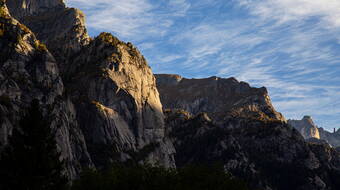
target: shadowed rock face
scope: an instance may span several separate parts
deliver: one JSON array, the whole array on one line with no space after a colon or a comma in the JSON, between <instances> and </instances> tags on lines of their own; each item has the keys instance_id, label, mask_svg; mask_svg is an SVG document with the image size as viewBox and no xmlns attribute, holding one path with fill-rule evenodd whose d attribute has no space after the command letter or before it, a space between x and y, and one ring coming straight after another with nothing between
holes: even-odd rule
<instances>
[{"instance_id":1,"label":"shadowed rock face","mask_svg":"<svg viewBox=\"0 0 340 190\"><path fill-rule=\"evenodd\" d=\"M2 13L0 20L0 85L0 140L2 145L7 144L7 139L13 129L17 124L24 111L33 99L39 99L41 104L45 117L50 119L51 127L56 131L58 146L62 154L63 159L65 159L69 176L73 177L80 171L80 165L87 166L91 166L91 162L87 152L84 137L78 127L75 118L75 113L70 103L63 96L64 86L60 77L57 64L55 59L42 43L38 41L33 33L25 26L21 24L10 16L4 4L1 5Z\"/></svg>"},{"instance_id":2,"label":"shadowed rock face","mask_svg":"<svg viewBox=\"0 0 340 190\"><path fill-rule=\"evenodd\" d=\"M157 83L166 115L167 133L174 145L176 150L175 158L177 167L181 167L190 164L222 164L227 171L245 180L255 189L277 189L281 190L292 189L333 189L340 186L336 179L340 176L340 155L327 144L323 144L311 142L306 142L300 134L286 123L285 119L273 108L265 88L251 88L248 84L238 81L233 78L225 79L214 77L203 79L186 79L176 75L156 75Z\"/></svg>"},{"instance_id":3,"label":"shadowed rock face","mask_svg":"<svg viewBox=\"0 0 340 190\"><path fill-rule=\"evenodd\" d=\"M187 112L179 110L166 111L167 132L172 141L176 150L176 164L179 167L189 164L222 164L227 171L238 177L247 181L253 189L276 189L280 190L295 189L307 189L311 190L324 189L337 189L340 184L337 179L340 177L340 154L329 146L316 143L307 143L299 133L284 122L278 121L267 121L251 119L233 118L225 121L225 126L217 126L206 114L202 113L196 116L192 116Z\"/></svg>"},{"instance_id":4,"label":"shadowed rock face","mask_svg":"<svg viewBox=\"0 0 340 190\"><path fill-rule=\"evenodd\" d=\"M80 10L72 8L67 8L62 0L13 0L7 2L11 15L32 30L40 41L46 44L51 53L52 53L58 62L62 76L66 71L64 66L68 65L69 59L73 54L77 52L84 46L90 42L90 38L85 27L85 16Z\"/></svg>"},{"instance_id":5,"label":"shadowed rock face","mask_svg":"<svg viewBox=\"0 0 340 190\"><path fill-rule=\"evenodd\" d=\"M320 138L326 141L330 144L335 147L340 147L340 130L337 131L333 133L327 131L322 128L318 128L318 129L320 133Z\"/></svg>"},{"instance_id":6,"label":"shadowed rock face","mask_svg":"<svg viewBox=\"0 0 340 190\"><path fill-rule=\"evenodd\" d=\"M116 160L121 161L132 160L139 162L157 163L169 167L174 167L173 155L174 151L172 144L164 137L164 117L154 77L144 58L132 44L122 42L105 32L93 41L87 36L82 13L75 9L66 8L62 1L44 1L33 0L29 1L12 1L8 4L13 15L28 26L21 25L35 40L29 43L36 45L35 49L42 49L47 53L41 64L46 64L56 78L50 78L48 71L35 71L35 66L40 69L39 60L32 56L25 58L27 52L33 51L30 46L21 46L20 56L10 52L17 51L12 45L1 43L1 47L7 47L1 53L2 64L9 60L15 63L8 64L15 72L27 69L36 75L31 79L42 78L44 86L34 88L10 90L10 98L15 93L38 98L42 101L48 101L48 105L60 104L56 111L47 114L58 114L63 118L57 121L60 128L57 137L59 146L70 167L68 169L71 178L76 177L82 167L104 167L109 163ZM5 140L9 134L10 129L9 125L13 126L16 121L11 122L4 119L5 127L2 127L0 137ZM40 43L35 44L36 38L45 42L47 47ZM23 82L10 85L26 87ZM5 31L5 34L18 35L13 31ZM21 106L16 109L18 113L23 110L25 106ZM23 66L21 59L31 63ZM33 86L41 83L31 81ZM27 98L24 103L28 104L31 99ZM4 76L2 80L8 80L8 76ZM10 105L14 100L8 99ZM1 69L7 69L5 73L9 71L5 66ZM29 37L23 36L24 41ZM58 65L61 69L59 75ZM17 74L20 78L22 74Z\"/></svg>"},{"instance_id":7,"label":"shadowed rock face","mask_svg":"<svg viewBox=\"0 0 340 190\"><path fill-rule=\"evenodd\" d=\"M164 116L156 85L156 80L143 56L132 44L123 42L109 34L103 33L95 39L88 38L81 13L74 9L66 8L62 1L42 0L11 1L9 4L14 16L31 28L33 32L10 16L2 0L0 0L0 125L0 137L2 144L6 143L8 137L20 118L20 114L34 98L40 99L45 116L51 118L51 127L56 130L58 145L67 164L67 170L71 178L75 178L83 167L105 167L109 162L132 160L138 162L158 163L168 167L181 166L194 163L209 164L222 163L227 171L245 180L254 187L265 189L299 189L318 190L335 189L339 188L340 168L339 153L327 145L313 142L307 143L299 133L287 125L283 116L275 111L265 88L252 88L247 84L232 78L224 79L213 77L205 79L186 79L176 75L157 75L157 83L166 112L166 123L164 123ZM41 43L37 39L46 42L47 48ZM188 111L168 110L181 108Z\"/></svg>"},{"instance_id":8,"label":"shadowed rock face","mask_svg":"<svg viewBox=\"0 0 340 190\"><path fill-rule=\"evenodd\" d=\"M214 119L220 121L229 117L248 117L261 118L265 120L271 119L285 121L284 117L279 113L275 111L267 92L266 88L251 88L248 83L238 81L234 78L224 79L226 78L213 77L201 79L187 79L177 75L158 74L160 75L155 75L157 79L157 86L159 90L162 104L165 109L182 109L194 114L205 112Z\"/></svg>"},{"instance_id":9,"label":"shadowed rock face","mask_svg":"<svg viewBox=\"0 0 340 190\"><path fill-rule=\"evenodd\" d=\"M20 20L25 17L28 16L37 15L43 12L45 12L54 9L61 9L65 8L65 4L64 4L63 0L7 0L6 4L9 8L12 15L16 18Z\"/></svg>"}]
</instances>

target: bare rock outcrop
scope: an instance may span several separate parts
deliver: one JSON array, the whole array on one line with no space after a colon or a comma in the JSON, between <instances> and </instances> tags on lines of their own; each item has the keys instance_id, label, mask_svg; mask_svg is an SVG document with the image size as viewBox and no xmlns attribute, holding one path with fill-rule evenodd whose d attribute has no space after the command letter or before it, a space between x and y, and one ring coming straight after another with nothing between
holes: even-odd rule
<instances>
[{"instance_id":1,"label":"bare rock outcrop","mask_svg":"<svg viewBox=\"0 0 340 190\"><path fill-rule=\"evenodd\" d=\"M275 119L276 120L285 121L285 119L280 113L276 112L272 104L266 88L256 88L250 87L248 83L238 81L234 78L224 79L226 78L213 77L201 79L187 79L178 75L156 74L157 86L160 93L161 101L165 109L183 109L193 114L197 114L201 112L206 112L211 117L219 121L231 117L261 118L265 120Z\"/></svg>"},{"instance_id":2,"label":"bare rock outcrop","mask_svg":"<svg viewBox=\"0 0 340 190\"><path fill-rule=\"evenodd\" d=\"M321 143L322 141L330 144L331 146L335 147L339 147L340 145L340 129L336 132L334 128L334 132L330 132L322 128L320 128L313 122L312 117L308 116L304 116L301 120L288 120L288 124L289 124L300 132L305 139L314 138L319 139Z\"/></svg>"},{"instance_id":3,"label":"bare rock outcrop","mask_svg":"<svg viewBox=\"0 0 340 190\"><path fill-rule=\"evenodd\" d=\"M326 190L337 189L340 185L338 179L340 176L340 153L336 151L328 145L316 143L307 143L299 133L284 122L280 121L266 121L253 119L237 118L233 118L226 121L224 126L217 125L204 113L194 116L183 110L166 110L168 130L167 131L173 143L177 152L175 158L178 167L184 166L190 164L205 164L209 165L222 164L226 171L246 181L252 189L272 189L280 190L293 189Z\"/></svg>"},{"instance_id":4,"label":"bare rock outcrop","mask_svg":"<svg viewBox=\"0 0 340 190\"><path fill-rule=\"evenodd\" d=\"M210 164L221 163L228 172L243 179L255 188L284 190L290 189L326 190L339 188L340 166L340 153L327 144L312 141L306 142L300 134L287 124L283 116L273 108L266 88L254 88L233 78L226 79L215 77L204 79L186 79L178 75L154 75L141 53L130 43L123 42L108 33L103 33L94 39L88 37L84 23L84 15L76 9L66 8L62 0L26 0L8 1L9 10L18 21L11 16L6 8L4 0L0 0L0 136L1 146L5 145L8 137L32 99L38 99L42 106L44 115L51 120L51 127L56 131L58 147L67 163L67 171L71 179L75 178L84 167L104 168L114 161L158 164L168 167L183 166L189 164Z\"/></svg>"},{"instance_id":5,"label":"bare rock outcrop","mask_svg":"<svg viewBox=\"0 0 340 190\"><path fill-rule=\"evenodd\" d=\"M22 24L15 20L8 14L9 19L13 20L15 26L22 27L20 34L25 32L30 34L22 36L23 45L17 47L6 42L8 34L16 40L17 31L3 31L4 43L0 44L3 49L1 59L4 81L10 80L13 73L18 78L16 83L8 82L12 91L7 92L5 87L1 87L1 91L5 91L4 104L15 104L18 95L37 98L41 100L44 106L53 105L57 107L46 114L57 115L54 127L58 126L58 145L69 165L68 171L71 178L75 178L83 167L94 167L101 168L114 161L127 161L144 162L162 165L166 167L175 167L173 159L174 148L164 135L164 117L154 77L150 68L144 58L132 44L121 42L110 34L104 33L92 41L88 36L84 24L84 16L79 10L65 7L63 1L50 0L46 1L34 0L22 0L17 1L8 1L9 10ZM10 126L13 122L7 116L3 121L0 138L5 139L10 135ZM24 73L18 73L26 70L33 73L27 85ZM21 98L18 104L28 104L32 98L25 99ZM22 111L26 106L18 106L17 112ZM11 112L16 109L8 108ZM1 23L0 27L6 26ZM43 81L32 81L38 79ZM46 86L37 86L41 84ZM28 88L32 86L37 88Z\"/></svg>"},{"instance_id":6,"label":"bare rock outcrop","mask_svg":"<svg viewBox=\"0 0 340 190\"><path fill-rule=\"evenodd\" d=\"M70 57L84 46L88 44L91 40L87 33L85 25L85 15L80 10L73 8L67 8L63 0L9 0L7 4L12 16L32 30L40 41L46 44L47 47L54 56L58 62L62 75L66 72L65 68L69 61Z\"/></svg>"},{"instance_id":7,"label":"bare rock outcrop","mask_svg":"<svg viewBox=\"0 0 340 190\"><path fill-rule=\"evenodd\" d=\"M145 158L153 163L157 162L169 167L173 167L172 155L174 151L171 145L166 141L164 133L164 118L155 79L150 68L144 58L136 48L130 43L125 43L107 33L102 33L80 52L78 56L73 60L68 70L69 74L65 77L68 93L76 106L79 121L85 134L88 146L94 148L89 151L94 158L96 165L100 166L104 165L103 156L96 154L98 147L112 146L120 155L118 156L123 159L131 157L130 151L140 151L146 146L153 145L157 154L163 151L164 155L154 156L153 150L149 152L152 159Z\"/></svg>"},{"instance_id":8,"label":"bare rock outcrop","mask_svg":"<svg viewBox=\"0 0 340 190\"><path fill-rule=\"evenodd\" d=\"M320 138L326 141L330 144L335 147L340 147L340 129L336 130L338 131L330 132L322 128L318 128L318 129L320 133Z\"/></svg>"},{"instance_id":9,"label":"bare rock outcrop","mask_svg":"<svg viewBox=\"0 0 340 190\"><path fill-rule=\"evenodd\" d=\"M51 53L49 52L44 44L37 40L35 36L27 27L11 17L4 3L1 1L0 30L0 94L0 140L2 145L6 145L8 136L11 135L11 131L18 123L23 112L30 104L33 99L38 99L42 106L45 117L50 118L51 127L56 131L58 146L66 163L68 173L70 177L74 177L80 170L80 165L87 166L91 166L91 162L87 152L84 138L81 132L77 126L74 113L69 103L63 96L64 86L60 77L56 61Z\"/></svg>"},{"instance_id":10,"label":"bare rock outcrop","mask_svg":"<svg viewBox=\"0 0 340 190\"><path fill-rule=\"evenodd\" d=\"M320 134L318 128L314 123L311 117L309 116L305 116L301 119L303 120L288 120L288 124L289 124L298 130L305 139L312 138L320 139Z\"/></svg>"},{"instance_id":11,"label":"bare rock outcrop","mask_svg":"<svg viewBox=\"0 0 340 190\"><path fill-rule=\"evenodd\" d=\"M176 75L156 75L157 83L166 115L167 133L174 145L176 150L175 160L177 167L193 164L204 164L209 165L222 164L227 172L244 180L254 189L276 189L280 190L293 189L304 189L317 190L336 189L340 185L337 179L340 175L340 154L327 144L311 142L306 142L299 132L288 125L282 115L276 112L271 103L266 88L253 88L248 85L233 78L225 79L214 77L203 79L186 79Z\"/></svg>"},{"instance_id":12,"label":"bare rock outcrop","mask_svg":"<svg viewBox=\"0 0 340 190\"><path fill-rule=\"evenodd\" d=\"M61 9L65 8L65 5L63 0L7 0L7 3L6 3L9 8L12 15L16 18L20 20L28 16L37 15L43 12L50 11L48 10L55 9Z\"/></svg>"}]
</instances>

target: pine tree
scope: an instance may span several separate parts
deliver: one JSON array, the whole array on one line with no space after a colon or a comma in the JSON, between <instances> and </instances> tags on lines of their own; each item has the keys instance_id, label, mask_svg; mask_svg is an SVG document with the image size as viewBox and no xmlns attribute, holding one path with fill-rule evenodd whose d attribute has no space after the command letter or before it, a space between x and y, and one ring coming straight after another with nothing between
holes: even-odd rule
<instances>
[{"instance_id":1,"label":"pine tree","mask_svg":"<svg viewBox=\"0 0 340 190\"><path fill-rule=\"evenodd\" d=\"M60 154L57 150L55 136L50 127L48 120L43 117L38 100L33 100L30 107L25 115L19 122L19 126L14 128L8 144L2 153L0 163L0 189L9 190L57 190L64 189L67 183L67 179L63 174L63 169L64 163L60 159Z\"/></svg>"}]
</instances>

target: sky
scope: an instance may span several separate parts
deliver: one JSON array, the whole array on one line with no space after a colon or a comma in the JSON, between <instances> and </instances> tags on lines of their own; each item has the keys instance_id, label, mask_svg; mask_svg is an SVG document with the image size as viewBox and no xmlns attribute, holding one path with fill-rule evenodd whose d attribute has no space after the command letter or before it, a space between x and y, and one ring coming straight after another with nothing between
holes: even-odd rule
<instances>
[{"instance_id":1,"label":"sky","mask_svg":"<svg viewBox=\"0 0 340 190\"><path fill-rule=\"evenodd\" d=\"M109 32L126 42L131 42L140 50L147 60L154 73L165 73L178 74L188 78L201 78L213 76L224 77L235 77L240 81L245 81L256 87L267 87L274 106L280 112L288 119L300 119L305 115L311 115L318 126L329 129L340 128L340 0L94 0L65 0L68 6L81 9L86 15L86 22L89 34L93 37L104 31Z\"/></svg>"}]
</instances>

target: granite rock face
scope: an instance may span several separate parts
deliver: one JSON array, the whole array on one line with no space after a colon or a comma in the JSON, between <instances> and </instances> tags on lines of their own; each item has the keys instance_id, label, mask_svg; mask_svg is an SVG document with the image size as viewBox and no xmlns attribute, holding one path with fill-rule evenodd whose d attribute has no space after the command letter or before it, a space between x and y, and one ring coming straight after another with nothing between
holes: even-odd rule
<instances>
[{"instance_id":1,"label":"granite rock face","mask_svg":"<svg viewBox=\"0 0 340 190\"><path fill-rule=\"evenodd\" d=\"M311 190L324 189L337 189L340 185L338 179L340 176L340 154L328 145L324 145L316 143L307 143L299 133L284 122L280 121L266 121L253 119L233 118L226 121L224 126L217 125L204 113L194 116L187 112L182 110L166 110L168 128L167 132L173 143L177 152L175 158L177 167L184 166L190 164L222 164L226 171L246 181L254 189L275 189L279 190L294 189L307 189Z\"/></svg>"},{"instance_id":2,"label":"granite rock face","mask_svg":"<svg viewBox=\"0 0 340 190\"><path fill-rule=\"evenodd\" d=\"M324 128L318 128L320 135L320 139L322 139L326 141L330 144L335 147L340 147L340 129L339 129L336 131L332 133L323 129Z\"/></svg>"},{"instance_id":3,"label":"granite rock face","mask_svg":"<svg viewBox=\"0 0 340 190\"><path fill-rule=\"evenodd\" d=\"M58 62L62 76L66 71L66 67L68 64L70 57L90 42L90 38L87 33L85 25L85 16L80 10L72 8L67 8L62 0L12 0L7 2L11 15L32 30L40 41L46 44L49 50L54 56Z\"/></svg>"},{"instance_id":4,"label":"granite rock face","mask_svg":"<svg viewBox=\"0 0 340 190\"><path fill-rule=\"evenodd\" d=\"M82 165L87 166L91 166L91 162L87 153L86 148L85 141L81 131L77 128L77 124L71 104L63 97L64 86L59 75L58 66L54 57L41 42L37 40L34 34L26 27L10 16L5 5L1 4L0 30L0 69L0 80L1 84L0 89L0 140L2 145L7 144L7 139L13 129L18 123L23 112L33 99L38 99L41 104L45 117L50 118L51 126L56 131L58 146L66 163L68 173L70 177L76 176L80 169L80 161L84 160Z\"/></svg>"},{"instance_id":5,"label":"granite rock face","mask_svg":"<svg viewBox=\"0 0 340 190\"><path fill-rule=\"evenodd\" d=\"M323 129L324 128L320 128L315 124L310 116L304 116L302 120L288 120L288 123L299 131L305 139L314 138L319 139L322 141L326 142L335 147L339 147L340 145L340 130L336 131L332 133Z\"/></svg>"},{"instance_id":6,"label":"granite rock face","mask_svg":"<svg viewBox=\"0 0 340 190\"><path fill-rule=\"evenodd\" d=\"M1 146L5 145L8 137L32 99L39 99L45 116L51 119L51 127L56 130L58 147L67 163L67 171L71 179L75 178L84 167L104 168L113 161L160 164L166 167L179 167L193 163L208 164L221 163L228 172L245 180L254 188L283 190L290 189L326 190L339 188L340 168L340 154L327 144L313 141L306 142L300 134L287 124L283 116L273 108L266 88L254 88L233 78L226 79L214 77L203 79L186 79L177 75L154 75L141 53L130 43L125 43L107 33L103 33L94 39L88 37L84 23L84 15L78 10L66 7L62 0L8 0L10 15L3 0L0 0L0 134ZM163 106L166 111L164 117Z\"/></svg>"},{"instance_id":7,"label":"granite rock face","mask_svg":"<svg viewBox=\"0 0 340 190\"><path fill-rule=\"evenodd\" d=\"M126 153L131 150L137 151L148 145L153 144L156 149L164 150L167 155L161 155L162 159L153 155L150 162L158 162L168 167L173 167L172 155L174 151L171 145L169 146L165 139L164 130L164 117L156 85L155 79L150 68L144 58L140 53L132 44L123 42L107 33L102 33L87 46L83 48L79 55L73 60L68 69L68 74L65 78L67 86L68 93L76 106L78 116L78 120L84 132L89 147L94 147L94 150L90 149L90 154L94 156L95 164L99 166L103 166L103 155L96 155L97 147L114 146L114 149L121 153L120 158L131 157Z\"/></svg>"},{"instance_id":8,"label":"granite rock face","mask_svg":"<svg viewBox=\"0 0 340 190\"><path fill-rule=\"evenodd\" d=\"M234 78L224 79L226 78L213 77L201 79L187 79L177 75L158 74L160 75L155 75L157 79L157 85L163 106L166 109L182 109L194 114L205 112L216 121L222 121L230 117L261 118L268 120L272 119L276 120L285 121L285 119L280 113L276 112L272 104L266 88L256 88L250 87L248 83L238 81Z\"/></svg>"},{"instance_id":9,"label":"granite rock face","mask_svg":"<svg viewBox=\"0 0 340 190\"><path fill-rule=\"evenodd\" d=\"M145 162L162 165L166 167L175 167L173 158L174 148L164 134L164 117L154 77L150 68L144 58L132 44L122 42L109 34L105 33L93 40L88 37L84 23L84 16L80 11L70 8L66 8L62 1L50 1L29 0L25 1L8 1L9 9L13 16L26 25L20 23L7 14L9 19L13 20L14 25L30 35L22 35L23 45L17 47L6 42L7 35L17 36L17 31L5 31L4 43L0 46L6 48L2 52L1 61L4 81L9 80L12 74L19 78L17 83L7 82L2 85L10 85L11 91L2 86L0 91L5 91L4 104L22 104L28 105L32 99L25 96L41 99L44 106L56 106L55 110L50 110L46 115L52 114L57 115L55 123L52 127L58 126L57 138L60 149L69 166L68 171L71 178L75 178L83 167L94 167L101 168L114 161L123 161L132 160L136 162ZM15 122L6 117L3 121L0 138L6 140ZM26 70L32 71L32 79L27 79L30 85L26 84L25 74L17 72ZM9 112L16 111L21 112L25 106L18 106L17 109L8 108ZM18 99L18 95L23 95L25 99ZM26 89L31 85L36 88ZM21 84L22 88L15 89ZM46 67L45 71L40 69ZM38 79L42 81L32 81Z\"/></svg>"},{"instance_id":10,"label":"granite rock face","mask_svg":"<svg viewBox=\"0 0 340 190\"><path fill-rule=\"evenodd\" d=\"M303 120L288 120L288 124L289 124L298 130L305 139L312 138L320 139L320 134L318 128L314 123L311 117L309 116L305 116L301 119Z\"/></svg>"},{"instance_id":11,"label":"granite rock face","mask_svg":"<svg viewBox=\"0 0 340 190\"><path fill-rule=\"evenodd\" d=\"M292 189L335 189L340 187L339 181L335 179L340 178L340 154L326 143L306 142L299 132L288 125L283 116L275 111L265 88L252 88L248 84L238 81L233 78L225 79L214 77L203 79L186 79L178 75L156 75L158 87L166 115L167 134L176 148L175 162L178 168L190 164L222 164L226 171L248 182L253 189L277 189L281 190Z\"/></svg>"},{"instance_id":12,"label":"granite rock face","mask_svg":"<svg viewBox=\"0 0 340 190\"><path fill-rule=\"evenodd\" d=\"M7 0L6 4L9 8L12 15L13 16L20 20L25 17L28 16L37 15L43 12L45 12L52 9L61 9L65 8L65 5L63 0Z\"/></svg>"}]
</instances>

